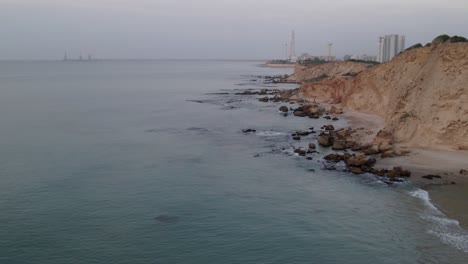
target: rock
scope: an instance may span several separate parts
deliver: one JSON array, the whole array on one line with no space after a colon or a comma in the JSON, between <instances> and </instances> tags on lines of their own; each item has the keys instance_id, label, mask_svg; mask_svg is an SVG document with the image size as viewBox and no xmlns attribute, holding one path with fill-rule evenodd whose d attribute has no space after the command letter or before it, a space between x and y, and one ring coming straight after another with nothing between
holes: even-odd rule
<instances>
[{"instance_id":1,"label":"rock","mask_svg":"<svg viewBox=\"0 0 468 264\"><path fill-rule=\"evenodd\" d=\"M335 117L331 119L334 121L338 121L339 119Z\"/></svg>"},{"instance_id":2,"label":"rock","mask_svg":"<svg viewBox=\"0 0 468 264\"><path fill-rule=\"evenodd\" d=\"M343 156L338 154L329 154L325 156L324 159L328 161L332 161L337 162L343 160Z\"/></svg>"},{"instance_id":3,"label":"rock","mask_svg":"<svg viewBox=\"0 0 468 264\"><path fill-rule=\"evenodd\" d=\"M381 154L381 158L388 158L393 157L395 156L393 152L394 151L388 150L390 151L387 151Z\"/></svg>"},{"instance_id":4,"label":"rock","mask_svg":"<svg viewBox=\"0 0 468 264\"><path fill-rule=\"evenodd\" d=\"M387 174L388 170L384 169L379 169L381 170L377 170L374 174L378 175L379 176L385 176Z\"/></svg>"},{"instance_id":5,"label":"rock","mask_svg":"<svg viewBox=\"0 0 468 264\"><path fill-rule=\"evenodd\" d=\"M311 132L309 131L297 131L296 134L300 136L307 136L311 134Z\"/></svg>"},{"instance_id":6,"label":"rock","mask_svg":"<svg viewBox=\"0 0 468 264\"><path fill-rule=\"evenodd\" d=\"M257 131L254 129L245 129L241 131L244 133L254 133Z\"/></svg>"},{"instance_id":7,"label":"rock","mask_svg":"<svg viewBox=\"0 0 468 264\"><path fill-rule=\"evenodd\" d=\"M352 166L359 167L367 164L367 160L365 156L366 155L359 154L361 155L350 157L346 162L348 166Z\"/></svg>"},{"instance_id":8,"label":"rock","mask_svg":"<svg viewBox=\"0 0 468 264\"><path fill-rule=\"evenodd\" d=\"M374 139L372 144L378 151L378 153L385 152L393 149L393 137L392 133L382 130L380 131L379 131Z\"/></svg>"},{"instance_id":9,"label":"rock","mask_svg":"<svg viewBox=\"0 0 468 264\"><path fill-rule=\"evenodd\" d=\"M295 149L294 152L295 153L301 156L305 156L306 155L306 151L301 149Z\"/></svg>"},{"instance_id":10,"label":"rock","mask_svg":"<svg viewBox=\"0 0 468 264\"><path fill-rule=\"evenodd\" d=\"M343 140L338 140L334 141L334 142L332 146L332 150L345 150L346 148L345 141Z\"/></svg>"},{"instance_id":11,"label":"rock","mask_svg":"<svg viewBox=\"0 0 468 264\"><path fill-rule=\"evenodd\" d=\"M334 126L332 125L325 125L323 128L328 131L330 131L334 130Z\"/></svg>"},{"instance_id":12,"label":"rock","mask_svg":"<svg viewBox=\"0 0 468 264\"><path fill-rule=\"evenodd\" d=\"M411 172L403 169L400 167L394 167L393 169L387 172L387 177L393 178L396 177L409 177L411 176Z\"/></svg>"},{"instance_id":13,"label":"rock","mask_svg":"<svg viewBox=\"0 0 468 264\"><path fill-rule=\"evenodd\" d=\"M261 97L263 98L258 98L258 101L263 102L268 102L269 100L269 98L267 97Z\"/></svg>"},{"instance_id":14,"label":"rock","mask_svg":"<svg viewBox=\"0 0 468 264\"><path fill-rule=\"evenodd\" d=\"M309 148L312 149L316 149L316 144L312 143L309 143Z\"/></svg>"},{"instance_id":15,"label":"rock","mask_svg":"<svg viewBox=\"0 0 468 264\"><path fill-rule=\"evenodd\" d=\"M441 179L442 177L438 175L426 175L421 177L429 180L432 180L436 178L437 179Z\"/></svg>"},{"instance_id":16,"label":"rock","mask_svg":"<svg viewBox=\"0 0 468 264\"><path fill-rule=\"evenodd\" d=\"M371 167L375 165L377 161L376 160L375 158L369 158L368 160L367 158L366 165L367 166Z\"/></svg>"},{"instance_id":17,"label":"rock","mask_svg":"<svg viewBox=\"0 0 468 264\"><path fill-rule=\"evenodd\" d=\"M311 114L320 115L322 112L318 104L307 104L302 107L303 111L307 114Z\"/></svg>"},{"instance_id":18,"label":"rock","mask_svg":"<svg viewBox=\"0 0 468 264\"><path fill-rule=\"evenodd\" d=\"M333 140L331 136L327 135L320 135L318 140L318 144L321 146L325 147L329 147L332 146L333 142Z\"/></svg>"},{"instance_id":19,"label":"rock","mask_svg":"<svg viewBox=\"0 0 468 264\"><path fill-rule=\"evenodd\" d=\"M331 114L343 114L343 110L342 108L338 108L334 106L332 106L329 110L328 112Z\"/></svg>"},{"instance_id":20,"label":"rock","mask_svg":"<svg viewBox=\"0 0 468 264\"><path fill-rule=\"evenodd\" d=\"M303 111L299 111L295 110L293 113L294 116L301 117L305 117L306 115Z\"/></svg>"},{"instance_id":21,"label":"rock","mask_svg":"<svg viewBox=\"0 0 468 264\"><path fill-rule=\"evenodd\" d=\"M322 118L329 120L332 118L329 116L325 116Z\"/></svg>"},{"instance_id":22,"label":"rock","mask_svg":"<svg viewBox=\"0 0 468 264\"><path fill-rule=\"evenodd\" d=\"M362 174L363 172L361 168L357 167L352 167L351 170L352 173L355 174Z\"/></svg>"},{"instance_id":23,"label":"rock","mask_svg":"<svg viewBox=\"0 0 468 264\"><path fill-rule=\"evenodd\" d=\"M312 160L312 157L308 157L305 159L309 160Z\"/></svg>"},{"instance_id":24,"label":"rock","mask_svg":"<svg viewBox=\"0 0 468 264\"><path fill-rule=\"evenodd\" d=\"M460 175L468 175L468 171L464 169L461 169L459 172Z\"/></svg>"},{"instance_id":25,"label":"rock","mask_svg":"<svg viewBox=\"0 0 468 264\"><path fill-rule=\"evenodd\" d=\"M299 136L293 136L292 138L293 140L297 140L297 141L301 140L301 137Z\"/></svg>"},{"instance_id":26,"label":"rock","mask_svg":"<svg viewBox=\"0 0 468 264\"><path fill-rule=\"evenodd\" d=\"M279 109L279 111L286 113L289 111L288 107L286 106L281 106Z\"/></svg>"},{"instance_id":27,"label":"rock","mask_svg":"<svg viewBox=\"0 0 468 264\"><path fill-rule=\"evenodd\" d=\"M366 155L372 155L380 153L380 152L376 146L372 146L362 149L361 150L362 153Z\"/></svg>"},{"instance_id":28,"label":"rock","mask_svg":"<svg viewBox=\"0 0 468 264\"><path fill-rule=\"evenodd\" d=\"M387 176L391 178L396 177L400 177L399 171L393 170L392 170L388 172L387 175Z\"/></svg>"}]
</instances>

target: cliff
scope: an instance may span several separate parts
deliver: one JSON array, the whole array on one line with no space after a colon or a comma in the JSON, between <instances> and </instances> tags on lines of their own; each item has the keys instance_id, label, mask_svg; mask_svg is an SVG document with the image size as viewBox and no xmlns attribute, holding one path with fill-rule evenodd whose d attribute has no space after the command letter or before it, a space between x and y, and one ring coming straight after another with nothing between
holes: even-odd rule
<instances>
[{"instance_id":1,"label":"cliff","mask_svg":"<svg viewBox=\"0 0 468 264\"><path fill-rule=\"evenodd\" d=\"M352 78L337 80L337 78L324 80L319 83L302 83L301 92L308 97L326 99L336 102L341 101L343 106L358 111L380 115L386 119L386 131L393 133L394 141L405 145L435 149L447 149L468 150L468 43L446 43L427 47L414 49L403 52L387 63L375 66L364 71ZM307 79L309 75L301 78Z\"/></svg>"},{"instance_id":2,"label":"cliff","mask_svg":"<svg viewBox=\"0 0 468 264\"><path fill-rule=\"evenodd\" d=\"M366 70L373 65L366 63L355 62L349 61L344 61L342 62L331 62L318 64L306 65L296 64L294 74L289 77L289 81L302 82L315 79L324 76L330 77L347 76L351 76Z\"/></svg>"}]
</instances>

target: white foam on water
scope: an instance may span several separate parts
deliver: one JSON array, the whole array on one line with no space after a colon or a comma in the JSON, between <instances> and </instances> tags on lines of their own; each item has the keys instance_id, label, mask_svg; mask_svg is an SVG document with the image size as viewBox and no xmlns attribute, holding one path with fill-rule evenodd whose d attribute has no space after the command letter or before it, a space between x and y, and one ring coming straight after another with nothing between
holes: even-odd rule
<instances>
[{"instance_id":1,"label":"white foam on water","mask_svg":"<svg viewBox=\"0 0 468 264\"><path fill-rule=\"evenodd\" d=\"M287 134L283 132L271 131L260 131L256 133L259 136L268 137L283 136L287 135Z\"/></svg>"},{"instance_id":2,"label":"white foam on water","mask_svg":"<svg viewBox=\"0 0 468 264\"><path fill-rule=\"evenodd\" d=\"M410 195L423 201L428 210L420 216L425 220L431 224L430 228L427 232L432 235L437 236L444 243L452 246L467 253L468 253L468 232L459 225L459 221L449 218L443 213L432 203L428 192L422 189L418 189L410 192Z\"/></svg>"}]
</instances>

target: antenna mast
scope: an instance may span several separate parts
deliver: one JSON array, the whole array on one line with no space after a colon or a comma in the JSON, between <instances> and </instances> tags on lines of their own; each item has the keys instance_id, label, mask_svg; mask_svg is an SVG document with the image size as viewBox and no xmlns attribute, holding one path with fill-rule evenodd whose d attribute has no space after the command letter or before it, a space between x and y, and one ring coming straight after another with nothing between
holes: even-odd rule
<instances>
[{"instance_id":1,"label":"antenna mast","mask_svg":"<svg viewBox=\"0 0 468 264\"><path fill-rule=\"evenodd\" d=\"M332 49L333 43L328 43L328 61L331 61L332 55Z\"/></svg>"},{"instance_id":2,"label":"antenna mast","mask_svg":"<svg viewBox=\"0 0 468 264\"><path fill-rule=\"evenodd\" d=\"M291 35L291 39L289 55L289 60L293 62L297 61L296 60L295 45L295 34L294 30L292 30Z\"/></svg>"}]
</instances>

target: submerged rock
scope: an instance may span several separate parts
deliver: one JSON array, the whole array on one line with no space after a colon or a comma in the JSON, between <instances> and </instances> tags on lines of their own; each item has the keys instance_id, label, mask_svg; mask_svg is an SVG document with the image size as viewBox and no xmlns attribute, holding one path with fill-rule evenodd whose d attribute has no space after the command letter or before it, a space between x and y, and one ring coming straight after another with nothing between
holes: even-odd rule
<instances>
[{"instance_id":1,"label":"submerged rock","mask_svg":"<svg viewBox=\"0 0 468 264\"><path fill-rule=\"evenodd\" d=\"M284 112L285 112L285 113L289 111L288 107L286 106L281 106L279 109L279 111Z\"/></svg>"},{"instance_id":2,"label":"submerged rock","mask_svg":"<svg viewBox=\"0 0 468 264\"><path fill-rule=\"evenodd\" d=\"M426 175L421 177L429 180L437 179L441 179L442 177L438 175Z\"/></svg>"},{"instance_id":3,"label":"submerged rock","mask_svg":"<svg viewBox=\"0 0 468 264\"><path fill-rule=\"evenodd\" d=\"M241 131L244 133L254 133L257 131L254 129L245 129Z\"/></svg>"}]
</instances>

